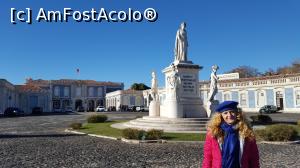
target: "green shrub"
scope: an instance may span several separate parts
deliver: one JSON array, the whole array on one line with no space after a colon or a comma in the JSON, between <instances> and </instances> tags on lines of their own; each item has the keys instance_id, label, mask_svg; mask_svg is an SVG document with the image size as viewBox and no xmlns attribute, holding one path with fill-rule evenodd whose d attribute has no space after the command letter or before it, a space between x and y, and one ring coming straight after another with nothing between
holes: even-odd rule
<instances>
[{"instance_id":1,"label":"green shrub","mask_svg":"<svg viewBox=\"0 0 300 168\"><path fill-rule=\"evenodd\" d=\"M292 140L297 136L297 132L294 127L290 126L291 125L281 124L275 124L277 125L272 125L265 128L267 129L260 130L256 130L255 132L258 137L263 140L270 141L287 141Z\"/></svg>"},{"instance_id":2,"label":"green shrub","mask_svg":"<svg viewBox=\"0 0 300 168\"><path fill-rule=\"evenodd\" d=\"M298 120L297 123L298 126L300 126L300 120Z\"/></svg>"},{"instance_id":3,"label":"green shrub","mask_svg":"<svg viewBox=\"0 0 300 168\"><path fill-rule=\"evenodd\" d=\"M107 116L105 115L92 115L88 117L87 120L88 123L102 123L106 121L107 120Z\"/></svg>"},{"instance_id":4,"label":"green shrub","mask_svg":"<svg viewBox=\"0 0 300 168\"><path fill-rule=\"evenodd\" d=\"M152 129L148 131L147 130L147 134L146 139L151 140L156 140L161 139L161 138L163 134L163 130Z\"/></svg>"},{"instance_id":5,"label":"green shrub","mask_svg":"<svg viewBox=\"0 0 300 168\"><path fill-rule=\"evenodd\" d=\"M70 126L72 129L80 129L82 127L82 123L81 123L73 122L75 123L71 123Z\"/></svg>"},{"instance_id":6,"label":"green shrub","mask_svg":"<svg viewBox=\"0 0 300 168\"><path fill-rule=\"evenodd\" d=\"M127 139L144 140L156 140L161 139L161 138L163 134L163 130L152 129L148 131L137 129L131 128L127 128L123 130L122 131L122 136Z\"/></svg>"},{"instance_id":7,"label":"green shrub","mask_svg":"<svg viewBox=\"0 0 300 168\"><path fill-rule=\"evenodd\" d=\"M143 138L143 136L146 137L146 132L143 130L136 129L132 128L125 128L127 129L122 130L122 136L127 139L134 139L139 140Z\"/></svg>"},{"instance_id":8,"label":"green shrub","mask_svg":"<svg viewBox=\"0 0 300 168\"><path fill-rule=\"evenodd\" d=\"M252 120L252 122L257 123L266 124L267 123L271 123L272 122L272 118L270 116L266 115L259 114L259 115L254 116L250 116L250 117Z\"/></svg>"}]
</instances>

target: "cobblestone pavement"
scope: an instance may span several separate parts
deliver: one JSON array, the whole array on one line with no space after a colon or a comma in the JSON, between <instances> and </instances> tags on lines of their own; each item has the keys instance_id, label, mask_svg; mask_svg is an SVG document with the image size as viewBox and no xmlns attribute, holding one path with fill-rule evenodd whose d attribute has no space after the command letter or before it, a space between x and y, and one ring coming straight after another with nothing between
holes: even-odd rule
<instances>
[{"instance_id":1,"label":"cobblestone pavement","mask_svg":"<svg viewBox=\"0 0 300 168\"><path fill-rule=\"evenodd\" d=\"M68 134L63 132L64 128L74 120L83 122L88 114L82 115L67 115L45 116L32 116L16 118L0 118L0 167L8 168L13 167L27 168L38 167L74 167L78 168L85 167L160 167L166 168L180 167L200 167L202 160L203 143L178 143L156 144L129 144L117 141L81 135ZM300 145L281 145L259 144L260 159L261 167L292 168L300 167ZM114 114L107 114L111 117L117 116L117 118L126 118L135 117L130 114L122 116L116 113Z\"/></svg>"}]
</instances>

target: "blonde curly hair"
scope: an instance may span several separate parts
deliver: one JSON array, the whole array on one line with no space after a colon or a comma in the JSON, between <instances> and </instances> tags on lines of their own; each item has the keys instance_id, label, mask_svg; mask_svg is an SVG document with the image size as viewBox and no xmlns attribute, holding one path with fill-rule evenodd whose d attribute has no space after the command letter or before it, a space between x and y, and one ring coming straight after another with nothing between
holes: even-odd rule
<instances>
[{"instance_id":1,"label":"blonde curly hair","mask_svg":"<svg viewBox=\"0 0 300 168\"><path fill-rule=\"evenodd\" d=\"M242 112L238 111L235 111L237 120L236 127L236 128L238 131L240 136L245 139L247 138L251 140L255 139L255 137L254 133L252 129L248 123ZM224 121L222 116L221 113L215 113L208 123L207 125L207 129L211 132L212 136L216 138L221 140L222 143L224 139L224 133L220 126L223 121Z\"/></svg>"}]
</instances>

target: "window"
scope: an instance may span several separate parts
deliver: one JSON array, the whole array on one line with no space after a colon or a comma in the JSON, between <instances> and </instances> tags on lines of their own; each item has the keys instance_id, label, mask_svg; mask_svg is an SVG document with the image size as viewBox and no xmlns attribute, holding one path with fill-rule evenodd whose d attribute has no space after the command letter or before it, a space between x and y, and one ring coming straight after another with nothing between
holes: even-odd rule
<instances>
[{"instance_id":1,"label":"window","mask_svg":"<svg viewBox=\"0 0 300 168\"><path fill-rule=\"evenodd\" d=\"M224 96L224 101L226 101L230 100L230 94L229 93L225 93Z\"/></svg>"},{"instance_id":2,"label":"window","mask_svg":"<svg viewBox=\"0 0 300 168\"><path fill-rule=\"evenodd\" d=\"M300 90L297 90L295 94L296 98L296 105L299 106L300 104Z\"/></svg>"},{"instance_id":3,"label":"window","mask_svg":"<svg viewBox=\"0 0 300 168\"><path fill-rule=\"evenodd\" d=\"M103 91L102 87L98 87L98 97L103 97Z\"/></svg>"},{"instance_id":4,"label":"window","mask_svg":"<svg viewBox=\"0 0 300 168\"><path fill-rule=\"evenodd\" d=\"M59 96L59 87L57 86L55 86L54 91L54 96Z\"/></svg>"},{"instance_id":5,"label":"window","mask_svg":"<svg viewBox=\"0 0 300 168\"><path fill-rule=\"evenodd\" d=\"M77 97L81 97L81 87L76 87L76 95Z\"/></svg>"},{"instance_id":6,"label":"window","mask_svg":"<svg viewBox=\"0 0 300 168\"><path fill-rule=\"evenodd\" d=\"M93 87L89 87L88 91L88 95L89 97L93 97L94 96L93 93L94 90Z\"/></svg>"},{"instance_id":7,"label":"window","mask_svg":"<svg viewBox=\"0 0 300 168\"><path fill-rule=\"evenodd\" d=\"M246 106L247 105L246 102L247 101L246 98L246 94L245 93L241 93L240 96L240 105L242 106Z\"/></svg>"},{"instance_id":8,"label":"window","mask_svg":"<svg viewBox=\"0 0 300 168\"><path fill-rule=\"evenodd\" d=\"M69 97L69 87L64 87L64 97Z\"/></svg>"}]
</instances>

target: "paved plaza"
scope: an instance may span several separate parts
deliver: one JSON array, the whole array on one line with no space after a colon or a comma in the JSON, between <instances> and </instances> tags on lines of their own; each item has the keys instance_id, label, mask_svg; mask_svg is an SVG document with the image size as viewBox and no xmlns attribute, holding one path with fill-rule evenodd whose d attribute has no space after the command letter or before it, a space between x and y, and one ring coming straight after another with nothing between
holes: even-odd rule
<instances>
[{"instance_id":1,"label":"paved plaza","mask_svg":"<svg viewBox=\"0 0 300 168\"><path fill-rule=\"evenodd\" d=\"M66 133L63 131L71 122L76 121L84 122L87 116L94 113L80 113L79 114L36 116L31 116L11 118L0 118L0 165L5 168L16 167L26 168L39 167L107 167L170 167L193 167L197 168L201 167L203 146L203 142L191 143L177 143L155 144L128 144L123 142L81 135L77 135ZM300 144L288 145L259 144L260 161L261 167L292 168L300 167ZM106 113L110 119L132 119L139 115L148 115L145 113L115 113ZM291 118L300 117L295 114Z\"/></svg>"}]
</instances>

